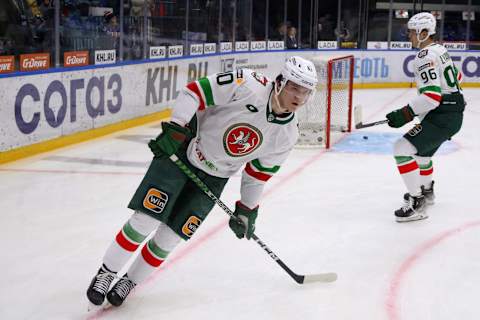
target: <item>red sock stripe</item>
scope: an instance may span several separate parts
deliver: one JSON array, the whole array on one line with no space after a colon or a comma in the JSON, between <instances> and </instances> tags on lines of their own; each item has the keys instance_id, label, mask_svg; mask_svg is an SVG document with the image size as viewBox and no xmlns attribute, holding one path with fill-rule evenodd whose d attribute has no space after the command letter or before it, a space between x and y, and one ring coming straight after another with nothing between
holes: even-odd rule
<instances>
[{"instance_id":1,"label":"red sock stripe","mask_svg":"<svg viewBox=\"0 0 480 320\"><path fill-rule=\"evenodd\" d=\"M160 266L163 262L164 260L159 259L152 255L148 248L148 243L146 243L143 247L141 251L142 256L146 262L150 265L154 267L156 267Z\"/></svg>"},{"instance_id":2,"label":"red sock stripe","mask_svg":"<svg viewBox=\"0 0 480 320\"><path fill-rule=\"evenodd\" d=\"M425 176L431 175L433 172L433 167L430 168L425 170L420 169L420 175Z\"/></svg>"},{"instance_id":3,"label":"red sock stripe","mask_svg":"<svg viewBox=\"0 0 480 320\"><path fill-rule=\"evenodd\" d=\"M398 169L401 175L402 174L408 173L415 170L419 168L417 162L415 161L402 165L398 165Z\"/></svg>"},{"instance_id":4,"label":"red sock stripe","mask_svg":"<svg viewBox=\"0 0 480 320\"><path fill-rule=\"evenodd\" d=\"M122 230L119 230L121 231L117 234L116 239L117 243L124 249L130 252L134 252L137 249L139 245L132 242L126 238L123 234Z\"/></svg>"},{"instance_id":5,"label":"red sock stripe","mask_svg":"<svg viewBox=\"0 0 480 320\"><path fill-rule=\"evenodd\" d=\"M198 110L204 110L205 108L205 103L203 99L199 88L196 82L192 82L188 84L187 87L189 89L197 95L200 103Z\"/></svg>"}]
</instances>

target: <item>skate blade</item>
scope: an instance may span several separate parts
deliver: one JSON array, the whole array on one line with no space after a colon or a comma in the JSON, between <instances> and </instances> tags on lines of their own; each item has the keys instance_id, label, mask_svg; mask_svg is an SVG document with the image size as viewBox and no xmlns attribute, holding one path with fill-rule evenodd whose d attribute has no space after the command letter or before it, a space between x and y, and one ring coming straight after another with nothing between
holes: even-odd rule
<instances>
[{"instance_id":1,"label":"skate blade","mask_svg":"<svg viewBox=\"0 0 480 320\"><path fill-rule=\"evenodd\" d=\"M426 219L428 218L428 214L424 213L425 214L415 214L409 217L396 217L396 221L400 223L416 221Z\"/></svg>"}]
</instances>

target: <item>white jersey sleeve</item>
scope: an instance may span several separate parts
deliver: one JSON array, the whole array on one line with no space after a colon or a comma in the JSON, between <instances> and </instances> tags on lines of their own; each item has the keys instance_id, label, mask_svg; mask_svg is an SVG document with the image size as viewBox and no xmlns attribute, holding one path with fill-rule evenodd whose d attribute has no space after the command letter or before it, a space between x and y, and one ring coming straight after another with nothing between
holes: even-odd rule
<instances>
[{"instance_id":1,"label":"white jersey sleeve","mask_svg":"<svg viewBox=\"0 0 480 320\"><path fill-rule=\"evenodd\" d=\"M282 148L276 152L266 155L248 162L242 172L242 181L240 189L241 200L240 201L249 208L253 208L258 205L265 183L275 174L280 170L280 167L287 158L296 140L296 136L291 136L289 142L285 143Z\"/></svg>"},{"instance_id":2,"label":"white jersey sleeve","mask_svg":"<svg viewBox=\"0 0 480 320\"><path fill-rule=\"evenodd\" d=\"M259 202L265 184L273 175L279 171L281 165L285 160L291 150L284 150L286 151L265 156L260 159L255 159L247 163L242 173L241 190L240 189L241 197L241 202L248 207L253 208L257 206Z\"/></svg>"}]
</instances>

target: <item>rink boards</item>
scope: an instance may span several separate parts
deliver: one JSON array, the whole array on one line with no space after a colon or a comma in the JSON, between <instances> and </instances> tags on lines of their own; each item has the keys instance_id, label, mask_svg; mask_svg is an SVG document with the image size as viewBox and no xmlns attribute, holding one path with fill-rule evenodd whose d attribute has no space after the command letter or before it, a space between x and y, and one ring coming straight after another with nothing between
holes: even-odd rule
<instances>
[{"instance_id":1,"label":"rink boards","mask_svg":"<svg viewBox=\"0 0 480 320\"><path fill-rule=\"evenodd\" d=\"M309 58L321 56L329 57L353 54L355 58L354 76L355 87L360 88L410 86L413 78L412 62L415 55L414 51L357 50L353 51L321 50L299 51L271 51L222 54L214 54L197 57L187 57L122 63L114 66L91 66L68 69L53 69L40 73L14 73L0 76L0 95L1 99L0 112L0 163L11 161L22 157L105 134L169 116L168 110L184 85L189 82L211 73L231 71L236 68L252 68L272 78L279 72L286 57L295 54ZM457 66L463 72L465 85L477 86L479 82L480 70L480 51L452 51L451 55ZM333 70L338 73L347 73L349 70Z\"/></svg>"}]
</instances>

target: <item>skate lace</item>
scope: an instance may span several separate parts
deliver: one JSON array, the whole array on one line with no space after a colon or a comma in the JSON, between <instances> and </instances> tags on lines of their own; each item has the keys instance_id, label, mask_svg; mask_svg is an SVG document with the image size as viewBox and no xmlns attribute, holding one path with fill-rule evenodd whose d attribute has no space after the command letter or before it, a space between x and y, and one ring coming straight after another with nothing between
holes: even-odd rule
<instances>
[{"instance_id":1,"label":"skate lace","mask_svg":"<svg viewBox=\"0 0 480 320\"><path fill-rule=\"evenodd\" d=\"M135 284L130 280L125 278L121 278L117 284L116 284L114 289L117 294L123 299L127 298L126 297L135 286Z\"/></svg>"},{"instance_id":2,"label":"skate lace","mask_svg":"<svg viewBox=\"0 0 480 320\"><path fill-rule=\"evenodd\" d=\"M98 274L96 277L97 279L94 284L93 287L94 290L101 292L104 294L107 292L109 287L115 276L113 273L109 272L105 272Z\"/></svg>"},{"instance_id":3,"label":"skate lace","mask_svg":"<svg viewBox=\"0 0 480 320\"><path fill-rule=\"evenodd\" d=\"M414 210L414 198L411 196L409 196L409 198L408 203L407 203L401 208L403 212L406 212L410 210Z\"/></svg>"}]
</instances>

